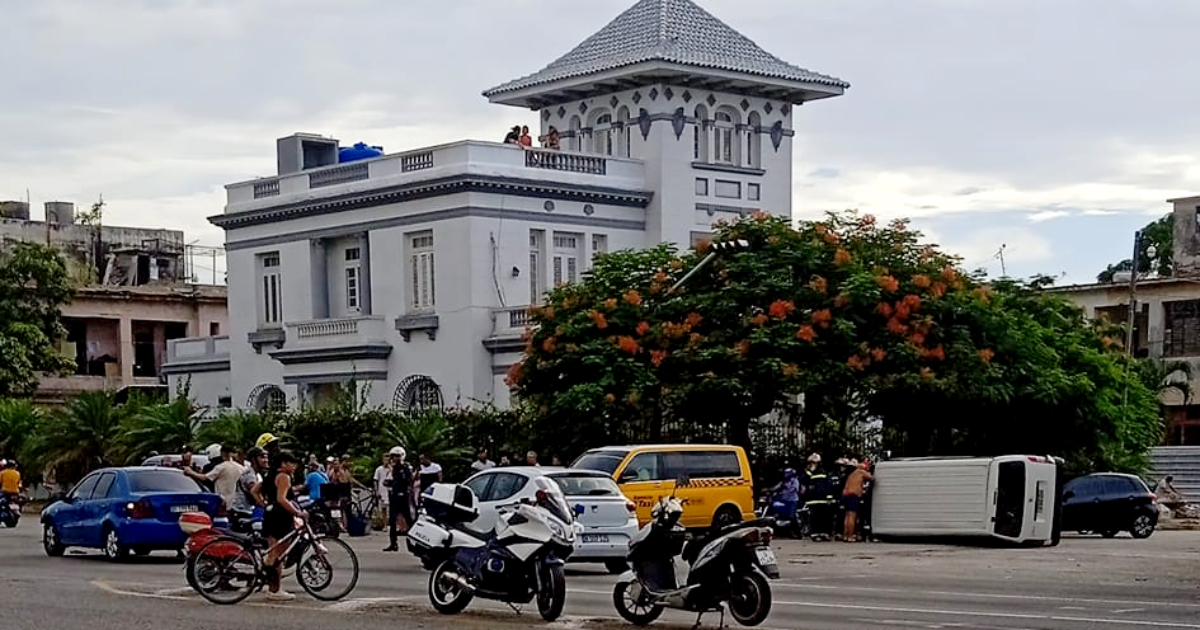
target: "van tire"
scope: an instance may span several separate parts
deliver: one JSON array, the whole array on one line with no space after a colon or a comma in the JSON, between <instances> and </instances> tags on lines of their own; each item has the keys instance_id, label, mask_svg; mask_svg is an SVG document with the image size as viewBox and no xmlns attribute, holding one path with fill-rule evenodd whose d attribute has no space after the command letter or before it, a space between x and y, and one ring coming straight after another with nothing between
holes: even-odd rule
<instances>
[{"instance_id":1,"label":"van tire","mask_svg":"<svg viewBox=\"0 0 1200 630\"><path fill-rule=\"evenodd\" d=\"M714 514L712 524L712 528L714 531L722 529L724 527L742 522L741 511L734 506L726 504L720 507Z\"/></svg>"}]
</instances>

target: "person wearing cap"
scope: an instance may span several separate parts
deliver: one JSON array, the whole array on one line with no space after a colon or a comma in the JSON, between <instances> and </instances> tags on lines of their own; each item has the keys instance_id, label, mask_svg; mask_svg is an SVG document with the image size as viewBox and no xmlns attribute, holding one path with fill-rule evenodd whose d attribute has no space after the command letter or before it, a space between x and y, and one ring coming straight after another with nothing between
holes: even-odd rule
<instances>
[{"instance_id":1,"label":"person wearing cap","mask_svg":"<svg viewBox=\"0 0 1200 630\"><path fill-rule=\"evenodd\" d=\"M228 508L232 508L238 502L239 488L238 483L244 471L243 467L233 460L232 456L234 451L232 446L216 445L220 458L208 473L201 473L189 468L184 468L184 474L198 481L211 483L215 493L221 496Z\"/></svg>"},{"instance_id":2,"label":"person wearing cap","mask_svg":"<svg viewBox=\"0 0 1200 630\"><path fill-rule=\"evenodd\" d=\"M413 469L405 462L406 452L402 446L396 446L389 451L388 455L392 470L392 475L389 481L388 505L389 515L389 533L390 545L383 550L389 552L399 551L398 538L400 533L406 533L409 525L413 522L411 507L414 476Z\"/></svg>"}]
</instances>

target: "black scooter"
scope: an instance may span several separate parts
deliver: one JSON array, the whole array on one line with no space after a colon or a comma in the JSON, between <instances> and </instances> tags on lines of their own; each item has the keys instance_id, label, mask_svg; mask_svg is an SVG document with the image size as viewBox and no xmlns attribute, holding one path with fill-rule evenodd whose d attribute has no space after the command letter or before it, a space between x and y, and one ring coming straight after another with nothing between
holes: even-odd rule
<instances>
[{"instance_id":1,"label":"black scooter","mask_svg":"<svg viewBox=\"0 0 1200 630\"><path fill-rule=\"evenodd\" d=\"M663 498L653 510L651 522L641 529L631 542L627 558L633 569L620 576L613 592L614 605L621 616L635 625L646 625L658 618L666 607L697 612L697 625L705 612L720 612L723 616L725 607L741 625L752 626L762 623L770 613L772 598L768 578L779 578L777 561L771 547L773 519L766 518L728 526L685 542L685 529L678 524L683 512L682 501L672 496ZM678 554L690 565L686 585L679 585L675 574L674 559ZM680 477L675 488L688 486L688 478Z\"/></svg>"}]
</instances>

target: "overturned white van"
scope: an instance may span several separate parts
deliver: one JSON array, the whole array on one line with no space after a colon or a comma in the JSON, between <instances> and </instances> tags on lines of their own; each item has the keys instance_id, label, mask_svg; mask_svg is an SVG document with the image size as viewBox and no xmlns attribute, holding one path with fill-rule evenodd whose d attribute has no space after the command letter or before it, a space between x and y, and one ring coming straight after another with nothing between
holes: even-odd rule
<instances>
[{"instance_id":1,"label":"overturned white van","mask_svg":"<svg viewBox=\"0 0 1200 630\"><path fill-rule=\"evenodd\" d=\"M871 527L874 535L882 537L964 537L989 538L1023 544L1058 544L1060 530L1059 518L1062 476L1056 459L1044 456L1010 455L986 458L927 457L884 461L877 464L871 500Z\"/></svg>"}]
</instances>

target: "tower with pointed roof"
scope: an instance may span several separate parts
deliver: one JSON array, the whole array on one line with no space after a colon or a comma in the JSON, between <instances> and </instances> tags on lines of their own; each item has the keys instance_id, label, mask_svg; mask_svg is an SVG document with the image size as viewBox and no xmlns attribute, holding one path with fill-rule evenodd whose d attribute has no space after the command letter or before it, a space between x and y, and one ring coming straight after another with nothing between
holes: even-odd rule
<instances>
[{"instance_id":1,"label":"tower with pointed roof","mask_svg":"<svg viewBox=\"0 0 1200 630\"><path fill-rule=\"evenodd\" d=\"M646 211L646 245L667 241L687 245L709 234L713 222L760 210L783 216L791 216L793 118L798 104L841 95L850 85L840 79L801 68L780 60L690 0L640 0L599 31L538 72L508 82L483 92L490 102L538 110L543 137L553 128L561 134L563 150L641 160L654 197Z\"/></svg>"}]
</instances>

